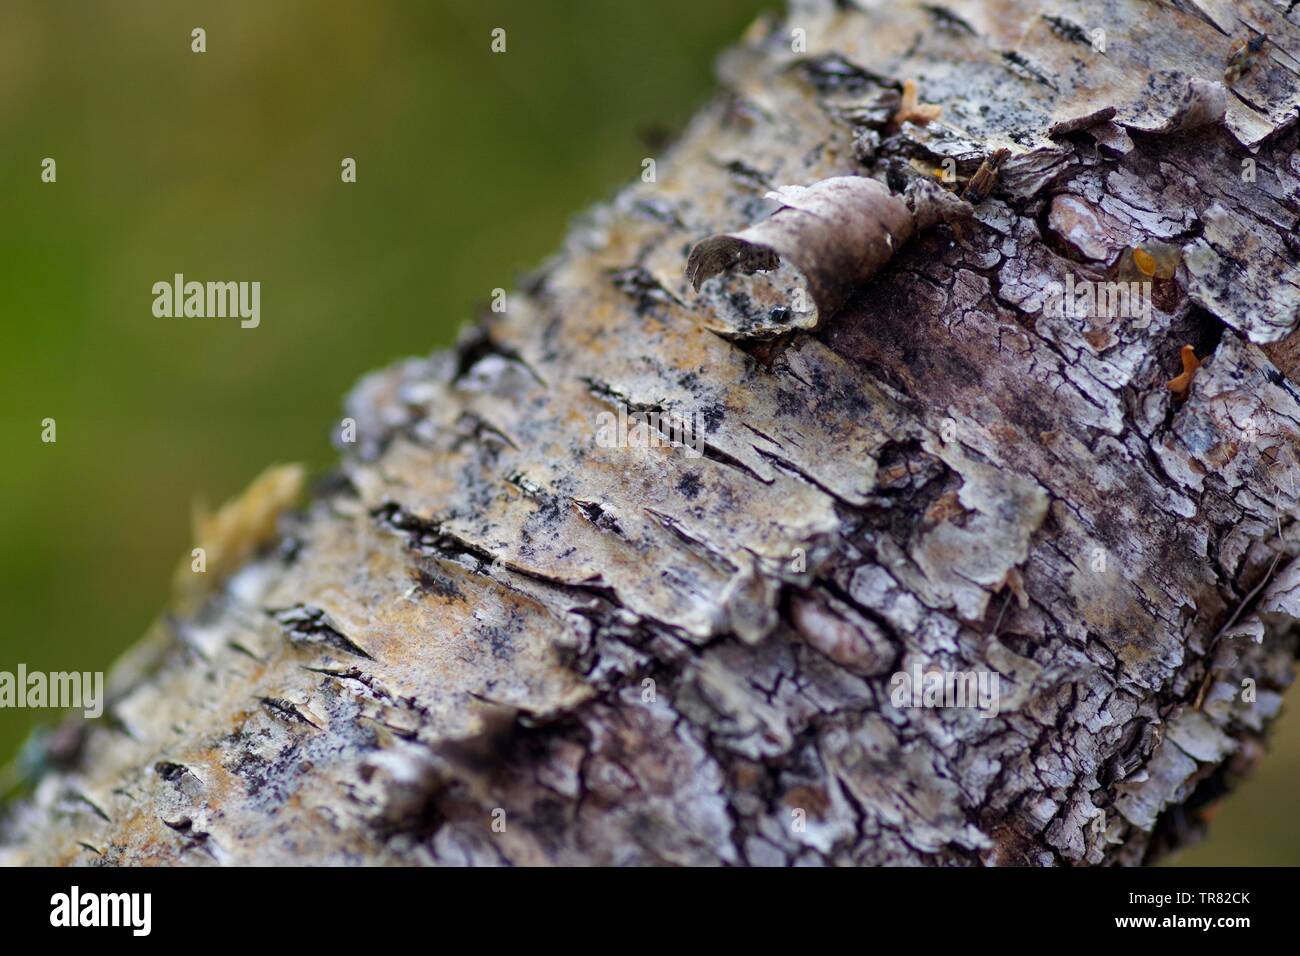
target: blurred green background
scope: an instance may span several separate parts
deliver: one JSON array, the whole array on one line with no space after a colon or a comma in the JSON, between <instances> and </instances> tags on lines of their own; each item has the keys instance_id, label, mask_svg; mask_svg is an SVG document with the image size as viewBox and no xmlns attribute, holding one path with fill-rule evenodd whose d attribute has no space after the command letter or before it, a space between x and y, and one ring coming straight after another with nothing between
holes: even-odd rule
<instances>
[{"instance_id":1,"label":"blurred green background","mask_svg":"<svg viewBox=\"0 0 1300 956\"><path fill-rule=\"evenodd\" d=\"M347 387L367 369L450 342L462 320L557 247L571 216L637 176L662 133L678 129L711 90L713 56L776 0L429 0L51 3L47 0L5 0L0 8L0 447L6 452L0 474L0 669L99 670L142 634L168 596L172 570L190 546L190 509L196 496L218 505L273 461L305 461L318 472L334 460L328 439ZM1300 834L1287 823L1300 773L1300 711L1289 714L1259 775L1226 804L1210 840L1181 859L1201 863L1300 863ZM245 331L233 319L155 319L151 285L178 272L197 280L260 280L262 325ZM44 711L0 709L0 761L13 752ZM358 183L340 183L342 158L357 159ZM490 32L505 27L509 52L490 53ZM58 443L40 443L40 422L57 419ZM57 184L39 182L44 157L57 160ZM207 53L191 53L191 29L207 30Z\"/></svg>"}]
</instances>

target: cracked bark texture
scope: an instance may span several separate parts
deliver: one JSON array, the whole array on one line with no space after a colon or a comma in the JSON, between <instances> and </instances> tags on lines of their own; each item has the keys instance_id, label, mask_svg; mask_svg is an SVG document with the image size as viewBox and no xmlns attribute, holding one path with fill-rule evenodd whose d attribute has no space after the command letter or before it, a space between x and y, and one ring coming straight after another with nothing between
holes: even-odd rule
<instances>
[{"instance_id":1,"label":"cracked bark texture","mask_svg":"<svg viewBox=\"0 0 1300 956\"><path fill-rule=\"evenodd\" d=\"M452 349L368 375L346 401L360 438L306 509L282 520L280 540L226 579L198 608L165 619L160 650L116 673L110 719L76 729L30 796L7 810L0 853L6 863L936 864L1139 864L1197 834L1204 810L1256 761L1295 664L1300 596L1296 327L1300 4L1262 0L910 2L795 2L784 20L761 20L718 64L722 89L659 164L660 182L633 186L577 224L560 254ZM767 191L855 174L897 185L952 158L962 181L999 148L1011 152L972 222L921 231L833 314L774 343L746 341L734 329L784 306L788 275L719 276L693 291L683 267L704 236L744 230L773 212ZM1043 306L1048 283L1103 277L1146 241L1181 247L1175 278L1158 281L1149 317L1057 316ZM889 675L913 667L999 673L1002 713L893 707ZM701 422L703 457L664 447L602 448L595 440L598 414L623 408ZM1222 80L1230 43L1250 27L1271 38L1253 69L1231 85ZM892 123L906 79L943 114L926 125ZM1183 401L1166 387L1188 342L1205 361Z\"/></svg>"}]
</instances>

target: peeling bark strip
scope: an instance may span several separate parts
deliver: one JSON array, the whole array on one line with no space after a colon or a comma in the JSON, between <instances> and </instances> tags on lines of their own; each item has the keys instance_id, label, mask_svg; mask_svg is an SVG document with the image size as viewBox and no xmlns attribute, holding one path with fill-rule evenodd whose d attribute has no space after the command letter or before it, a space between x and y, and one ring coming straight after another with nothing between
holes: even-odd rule
<instances>
[{"instance_id":1,"label":"peeling bark strip","mask_svg":"<svg viewBox=\"0 0 1300 956\"><path fill-rule=\"evenodd\" d=\"M864 177L843 176L826 179L809 187L787 186L765 196L781 205L771 217L739 233L711 236L693 248L686 266L687 277L696 293L707 279L734 269L747 275L779 268L783 257L794 263L803 281L804 299L810 294L812 301L774 308L766 314L752 315L749 300L741 299L741 314L734 317L730 338L770 338L797 330L816 328L822 316L833 314L855 289L868 282L915 233L940 221L955 222L972 214L972 208L926 180L913 182L905 198L893 196L885 185Z\"/></svg>"},{"instance_id":2,"label":"peeling bark strip","mask_svg":"<svg viewBox=\"0 0 1300 956\"><path fill-rule=\"evenodd\" d=\"M118 672L112 718L61 747L33 796L7 812L4 862L901 864L1097 864L1144 862L1200 830L1203 811L1253 765L1294 670L1300 572L1300 387L1290 361L1300 288L1294 238L1300 206L1296 127L1300 11L1262 2L813 2L757 26L719 65L724 88L663 164L661 182L631 187L587 219L506 313L487 318L454 349L368 375L347 400L359 434L330 490L281 527L286 542L243 565L195 611L169 617L170 645L151 666ZM953 199L1000 149L996 181L980 180L973 222L921 230L897 194L951 162ZM699 459L669 447L600 447L597 415L620 409L703 423ZM998 712L896 704L892 674L997 675ZM1153 304L1138 315L1047 307L1053 288L1118 280L1134 264ZM765 363L751 357L752 332L793 289L801 272L818 309ZM804 218L840 177L870 211L819 225ZM941 113L922 124L895 121L906 79ZM1254 67L1225 79L1233 40L1268 35ZM1167 387L1188 344L1202 363L1179 396ZM718 268L776 265L763 246L783 261L761 280L721 275ZM723 236L696 257L697 297L682 267L700 237ZM853 220L861 230L837 250L838 227Z\"/></svg>"}]
</instances>

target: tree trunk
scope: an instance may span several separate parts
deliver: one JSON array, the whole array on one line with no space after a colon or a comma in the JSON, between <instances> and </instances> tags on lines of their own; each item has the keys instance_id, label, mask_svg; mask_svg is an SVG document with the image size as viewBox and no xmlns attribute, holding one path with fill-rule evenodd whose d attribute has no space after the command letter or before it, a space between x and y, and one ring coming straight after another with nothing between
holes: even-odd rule
<instances>
[{"instance_id":1,"label":"tree trunk","mask_svg":"<svg viewBox=\"0 0 1300 956\"><path fill-rule=\"evenodd\" d=\"M1300 295L1297 255L1300 6L1263 0L816 2L757 25L720 63L722 89L654 172L576 225L562 252L450 350L368 375L346 402L358 439L304 512L282 517L280 538L161 624L162 637L115 672L110 719L68 731L33 794L8 812L0 858L19 863L1097 864L1142 862L1197 833L1203 810L1255 762L1297 657L1300 399L1291 355ZM224 553L239 555L277 505L260 489L226 511ZM790 189L845 175L880 180L857 210ZM966 193L974 215L921 218L913 197ZM1140 283L1126 311L1080 294L1129 278ZM994 690L995 700L912 699L908 681L928 671L917 690ZM1230 48L1256 31L1269 37L1252 61L1229 68ZM1180 378L1183 345L1204 363Z\"/></svg>"}]
</instances>

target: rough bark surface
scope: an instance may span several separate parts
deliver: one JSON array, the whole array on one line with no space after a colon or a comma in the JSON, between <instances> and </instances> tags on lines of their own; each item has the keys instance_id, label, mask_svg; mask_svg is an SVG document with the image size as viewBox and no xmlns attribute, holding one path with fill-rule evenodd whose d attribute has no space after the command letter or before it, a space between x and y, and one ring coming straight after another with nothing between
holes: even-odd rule
<instances>
[{"instance_id":1,"label":"rough bark surface","mask_svg":"<svg viewBox=\"0 0 1300 956\"><path fill-rule=\"evenodd\" d=\"M1258 759L1297 654L1300 397L1288 337L1298 322L1300 4L1265 0L909 2L796 2L786 20L761 21L719 64L723 90L658 165L659 182L631 187L577 225L561 254L451 350L369 375L347 400L360 439L304 512L284 517L279 541L223 581L194 609L168 617L148 668L132 661L116 675L111 720L78 730L4 824L0 859L22 863L1135 864L1195 834L1204 809ZM703 237L747 230L776 209L767 192L841 176L872 176L896 192L953 158L960 185L998 148L1011 151L972 220L922 229L832 314L801 322L788 298L815 263L687 282L686 257ZM1181 249L1177 272L1154 283L1154 309L1141 318L1054 314L1044 303L1050 283L1110 277L1146 242ZM1002 712L894 706L890 675L913 668L1000 674ZM597 416L620 408L689 424L702 458L671 447L601 447ZM1230 44L1252 29L1270 37L1252 70L1225 82ZM1186 343L1203 359L1183 397L1168 388ZM905 79L940 118L898 116Z\"/></svg>"}]
</instances>

